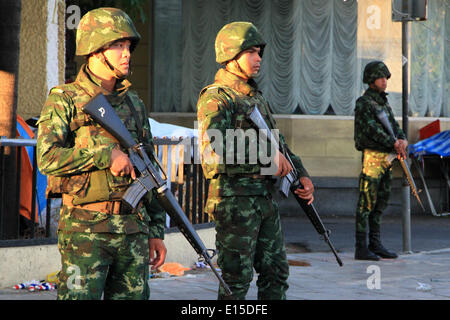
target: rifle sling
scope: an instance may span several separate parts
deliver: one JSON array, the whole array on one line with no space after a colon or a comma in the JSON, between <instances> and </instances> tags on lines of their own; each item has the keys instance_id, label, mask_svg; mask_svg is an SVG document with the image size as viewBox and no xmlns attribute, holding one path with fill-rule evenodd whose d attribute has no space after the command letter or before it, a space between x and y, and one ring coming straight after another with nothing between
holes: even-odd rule
<instances>
[{"instance_id":1,"label":"rifle sling","mask_svg":"<svg viewBox=\"0 0 450 320\"><path fill-rule=\"evenodd\" d=\"M127 94L125 98L125 99L130 110L136 122L136 124L138 128L138 138L140 142L144 142L143 133L143 128L141 120L131 100Z\"/></svg>"}]
</instances>

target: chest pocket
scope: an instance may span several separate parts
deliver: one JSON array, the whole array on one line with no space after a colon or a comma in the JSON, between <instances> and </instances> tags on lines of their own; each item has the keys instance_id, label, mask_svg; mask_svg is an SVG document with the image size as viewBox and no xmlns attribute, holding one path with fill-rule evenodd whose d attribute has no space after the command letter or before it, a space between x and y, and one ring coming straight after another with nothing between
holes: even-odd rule
<instances>
[{"instance_id":1,"label":"chest pocket","mask_svg":"<svg viewBox=\"0 0 450 320\"><path fill-rule=\"evenodd\" d=\"M113 176L109 169L98 170L85 173L69 178L70 181L76 179L76 187L69 190L66 186L63 191L74 196L73 204L81 204L120 198L121 194L126 190L132 181L130 177ZM97 123L88 115L81 111L84 103L75 104L76 112L70 125L71 132L74 138L74 146L81 148L98 148L102 146L108 147L112 145L119 146L119 142L113 136ZM131 114L126 99L126 103L119 104L115 109L122 121L126 122L126 126L132 134L134 136L138 135L139 128L137 128L137 122Z\"/></svg>"},{"instance_id":2,"label":"chest pocket","mask_svg":"<svg viewBox=\"0 0 450 320\"><path fill-rule=\"evenodd\" d=\"M262 115L269 127L273 129L273 124L269 114L268 113L268 107L265 101L258 92L255 96L245 96L234 93L227 92L227 90L224 90L225 95L227 96L227 100L232 101L231 105L233 106L232 115L233 113L232 121L232 125L237 129L243 129L244 131L251 128L254 128L253 124L248 120L247 114L250 108L256 105L259 109Z\"/></svg>"},{"instance_id":3,"label":"chest pocket","mask_svg":"<svg viewBox=\"0 0 450 320\"><path fill-rule=\"evenodd\" d=\"M245 130L249 129L253 127L247 118L247 113L250 108L254 105L252 99L240 99L239 103L236 103L235 107L232 121L235 128L237 129L241 129Z\"/></svg>"}]
</instances>

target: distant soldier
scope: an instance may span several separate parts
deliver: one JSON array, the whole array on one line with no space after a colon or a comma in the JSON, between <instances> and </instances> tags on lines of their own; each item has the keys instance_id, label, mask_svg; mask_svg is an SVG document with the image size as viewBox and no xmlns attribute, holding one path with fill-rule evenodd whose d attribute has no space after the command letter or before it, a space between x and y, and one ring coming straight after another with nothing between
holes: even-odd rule
<instances>
[{"instance_id":1,"label":"distant soldier","mask_svg":"<svg viewBox=\"0 0 450 320\"><path fill-rule=\"evenodd\" d=\"M218 70L214 83L201 91L197 106L198 110L199 132L203 171L209 182L209 192L205 210L216 222L216 246L218 250L218 264L222 271L224 279L233 293L233 299L245 299L253 276L253 267L259 275L257 281L258 299L285 299L288 286L287 280L289 272L277 203L271 197L274 181L270 176L261 174L262 165L258 157L258 163L240 162L235 159L250 159L251 144L257 143L257 139L246 143L242 154L238 154L238 145L230 149L230 142L211 140L210 133L220 131L225 138L228 130L241 129L248 133L252 126L245 116L250 107L257 105L270 129L276 129L275 122L269 110L269 105L259 90L253 78L258 75L264 49L266 44L255 26L248 22L234 22L224 26L217 35L215 45L216 61L226 67ZM302 198L312 201L314 188L300 159L289 151L304 188L296 191ZM291 165L278 150L275 159L278 176L284 176L292 170ZM223 288L219 288L219 299L226 298ZM224 158L231 154L235 161L227 162ZM214 152L223 149L223 157ZM280 141L286 147L284 138L280 134Z\"/></svg>"},{"instance_id":2,"label":"distant soldier","mask_svg":"<svg viewBox=\"0 0 450 320\"><path fill-rule=\"evenodd\" d=\"M386 90L387 80L392 76L386 65L380 61L374 61L367 64L364 70L363 81L370 86L361 97L356 101L354 135L356 149L362 152L362 168L359 185L359 199L356 211L356 237L355 260L379 260L379 258L397 258L397 254L388 250L382 245L380 235L381 216L388 203L389 196L391 191L392 169L391 163L387 159L388 154L394 152L405 157L408 143L404 133L395 119L391 108L388 103ZM377 118L377 113L384 110L398 140L393 139ZM367 231L369 231L369 243L367 246Z\"/></svg>"},{"instance_id":3,"label":"distant soldier","mask_svg":"<svg viewBox=\"0 0 450 320\"><path fill-rule=\"evenodd\" d=\"M37 154L39 169L48 176L47 197L62 196L62 205L58 230L58 245L61 256L62 268L59 274L58 299L100 299L104 294L104 299L149 299L148 277L149 273L149 262L155 269L165 261L166 249L162 240L164 235L165 213L157 203L153 194L148 193L136 211L121 201L121 197L136 176L129 158L116 140L81 110L98 93L104 94L135 139L144 143L150 156L153 151L151 134L145 107L136 92L130 90L131 84L126 78L129 73L131 53L139 42L140 36L128 15L119 9L111 8L99 8L89 12L80 20L76 40L76 54L86 58L86 63L81 68L75 82L55 87L51 90L40 117L37 144Z\"/></svg>"}]
</instances>

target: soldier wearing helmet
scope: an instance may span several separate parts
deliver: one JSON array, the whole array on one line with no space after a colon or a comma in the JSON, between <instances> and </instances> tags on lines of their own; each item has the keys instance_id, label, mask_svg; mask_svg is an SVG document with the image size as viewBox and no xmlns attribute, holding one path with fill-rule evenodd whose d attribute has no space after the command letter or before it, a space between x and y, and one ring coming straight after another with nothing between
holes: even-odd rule
<instances>
[{"instance_id":1,"label":"soldier wearing helmet","mask_svg":"<svg viewBox=\"0 0 450 320\"><path fill-rule=\"evenodd\" d=\"M63 197L58 230L58 241L62 267L59 273L58 299L100 299L103 294L104 299L148 299L150 294L147 282L150 262L155 269L164 262L166 251L163 241L165 220L165 213L157 203L153 194L148 193L136 211L122 204L121 197L136 175L126 152L117 141L81 110L97 94L104 94L135 139L146 145L149 156L153 156L152 139L145 106L126 78L130 71L131 53L138 43L140 36L126 12L113 8L100 8L87 12L80 21L76 39L76 54L86 57L86 62L81 68L74 83L61 85L51 89L38 122L37 155L39 170L48 177L47 197Z\"/></svg>"},{"instance_id":2,"label":"soldier wearing helmet","mask_svg":"<svg viewBox=\"0 0 450 320\"><path fill-rule=\"evenodd\" d=\"M125 78L128 74L128 70L129 66L125 65L114 65L104 53L105 49L111 48L117 42L121 42L129 40L129 50L131 54L139 42L141 38L129 16L121 10L113 8L101 8L90 11L81 19L77 29L76 40L76 55L89 58L94 54L106 68L110 69L115 78L120 79Z\"/></svg>"},{"instance_id":3,"label":"soldier wearing helmet","mask_svg":"<svg viewBox=\"0 0 450 320\"><path fill-rule=\"evenodd\" d=\"M233 299L245 299L250 283L253 278L253 267L258 274L258 299L286 299L287 281L289 271L281 228L277 203L272 198L271 193L274 189L274 179L270 176L264 175L262 170L267 164L263 159L263 153L268 150L260 148L257 134L250 134L253 129L246 116L247 111L254 105L258 107L270 128L276 129L276 124L270 111L268 103L259 90L255 80L260 71L262 58L266 44L256 27L251 22L233 22L226 25L218 32L215 43L216 61L223 66L216 74L214 83L206 87L201 91L197 105L200 147L204 175L209 181L209 190L205 210L216 223L216 244L218 251L218 263L222 271L223 277L233 293ZM301 177L301 182L305 187L296 191L302 198L313 201L314 187L299 157L288 150L284 137L279 135L280 140L287 149ZM271 159L275 168L273 175L284 176L292 169L291 165L277 149ZM223 288L219 288L219 299L226 298ZM239 139L237 132L243 132L244 139ZM251 148L258 145L258 151ZM251 162L252 155L257 160Z\"/></svg>"},{"instance_id":4,"label":"soldier wearing helmet","mask_svg":"<svg viewBox=\"0 0 450 320\"><path fill-rule=\"evenodd\" d=\"M372 61L366 65L363 74L363 82L370 86L356 102L354 136L356 149L362 152L362 169L359 180L359 199L356 210L355 253L355 260L378 260L382 258L393 259L397 257L396 253L388 250L382 245L380 230L382 213L387 206L391 189L392 167L387 155L394 152L405 158L408 144L404 133L395 119L393 112L388 102L386 90L387 86L387 81L391 76L389 69L382 61ZM382 110L386 112L397 139L393 139L376 116ZM369 235L369 241L367 244L367 231Z\"/></svg>"}]
</instances>

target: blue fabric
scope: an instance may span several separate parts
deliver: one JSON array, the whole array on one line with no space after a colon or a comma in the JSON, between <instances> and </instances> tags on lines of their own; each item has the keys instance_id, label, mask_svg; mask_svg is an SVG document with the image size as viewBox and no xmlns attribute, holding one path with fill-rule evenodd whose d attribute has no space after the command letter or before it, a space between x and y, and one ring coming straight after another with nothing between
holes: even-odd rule
<instances>
[{"instance_id":1,"label":"blue fabric","mask_svg":"<svg viewBox=\"0 0 450 320\"><path fill-rule=\"evenodd\" d=\"M46 208L46 198L45 193L47 185L47 179L45 175L42 175L38 168L36 179L36 198L39 216L42 210ZM31 138L26 131L18 121L17 124L17 130L21 138L27 139ZM25 147L32 166L33 166L34 147L30 146Z\"/></svg>"},{"instance_id":2,"label":"blue fabric","mask_svg":"<svg viewBox=\"0 0 450 320\"><path fill-rule=\"evenodd\" d=\"M420 141L415 144L409 146L409 152L415 156L436 154L441 156L446 157L450 156L450 130L447 130L434 135L431 137Z\"/></svg>"}]
</instances>

